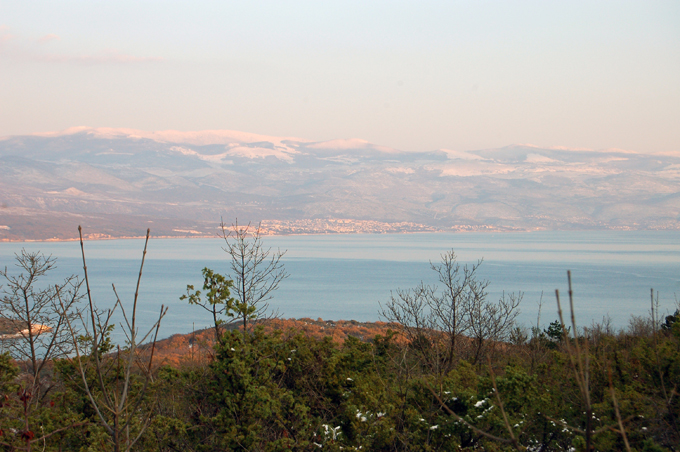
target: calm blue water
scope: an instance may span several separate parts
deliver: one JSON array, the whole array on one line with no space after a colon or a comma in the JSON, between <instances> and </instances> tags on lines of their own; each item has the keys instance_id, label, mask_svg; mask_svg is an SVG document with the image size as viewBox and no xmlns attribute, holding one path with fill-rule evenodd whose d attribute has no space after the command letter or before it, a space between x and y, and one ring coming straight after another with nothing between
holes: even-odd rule
<instances>
[{"instance_id":1,"label":"calm blue water","mask_svg":"<svg viewBox=\"0 0 680 452\"><path fill-rule=\"evenodd\" d=\"M583 326L608 314L617 326L625 326L631 314L644 315L649 311L649 288L659 290L662 312L675 309L675 293L680 297L680 233L676 232L543 232L492 234L486 233L383 235L349 235L264 237L265 245L288 250L284 260L290 277L283 281L271 304L286 317L304 317L334 319L378 320L379 302L389 300L391 289L412 287L421 281L436 283L427 261L437 261L441 252L453 248L462 263L484 258L479 275L491 281L489 298L496 299L504 292L525 292L520 319L525 325L536 324L539 301L543 292L541 323L545 325L556 318L555 288L566 295L566 270L572 270L578 321ZM202 285L200 270L205 266L227 274L227 262L219 239L155 239L150 242L140 290L140 320L150 326L162 303L171 308L163 322L161 336L188 332L209 325L210 319L198 308L178 300L188 284ZM93 296L100 307L109 307L115 302L110 283L114 283L124 303L131 306L143 245L143 240L86 241L86 254ZM79 242L28 242L24 243L0 243L0 265L13 267L13 254L23 248L49 253L58 258L58 266L47 282L73 274L82 274Z\"/></svg>"}]
</instances>

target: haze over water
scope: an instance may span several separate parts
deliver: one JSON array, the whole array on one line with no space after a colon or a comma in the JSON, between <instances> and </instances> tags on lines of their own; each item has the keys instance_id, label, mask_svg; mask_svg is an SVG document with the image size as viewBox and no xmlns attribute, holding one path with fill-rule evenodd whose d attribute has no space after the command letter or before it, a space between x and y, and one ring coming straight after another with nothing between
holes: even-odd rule
<instances>
[{"instance_id":1,"label":"haze over water","mask_svg":"<svg viewBox=\"0 0 680 452\"><path fill-rule=\"evenodd\" d=\"M273 236L264 237L265 245L286 250L285 265L290 277L283 281L271 304L286 318L353 319L363 321L379 321L379 303L389 300L391 290L412 287L420 282L437 283L427 261L437 262L441 252L454 248L462 264L485 258L479 274L490 281L489 296L493 301L506 292L525 292L519 321L527 326L536 324L539 301L543 292L542 326L557 318L554 289L566 295L566 270L572 270L578 323L585 326L609 314L616 327L626 326L631 314L645 315L649 312L649 288L659 290L662 314L675 308L674 294L680 295L680 233L662 231L608 232L566 232L430 234ZM210 319L202 310L179 300L188 285L202 286L200 271L205 266L227 274L227 263L220 239L155 239L150 241L140 291L140 318L150 326L162 303L171 308L161 328L161 336L189 332L209 325ZM143 247L143 240L111 240L85 242L92 292L99 307L110 307L115 300L110 285L114 282L123 302L131 306ZM49 280L82 273L79 242L0 243L0 265L12 267L14 253L24 248L49 253L58 258L58 267Z\"/></svg>"}]
</instances>

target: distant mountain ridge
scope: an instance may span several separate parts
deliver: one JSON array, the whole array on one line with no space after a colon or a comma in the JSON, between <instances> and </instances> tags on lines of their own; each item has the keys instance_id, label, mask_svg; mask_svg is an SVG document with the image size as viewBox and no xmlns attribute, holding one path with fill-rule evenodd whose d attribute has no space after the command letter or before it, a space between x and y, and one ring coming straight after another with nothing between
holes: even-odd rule
<instances>
[{"instance_id":1,"label":"distant mountain ridge","mask_svg":"<svg viewBox=\"0 0 680 452\"><path fill-rule=\"evenodd\" d=\"M402 151L356 139L319 142L292 137L277 137L225 130L189 132L77 127L58 132L0 138L0 240L51 239L74 238L78 223L96 237L139 236L149 225L156 236L214 235L220 219L275 220L276 224L300 224L300 220L343 220L362 222L413 224L416 230L450 230L615 229L680 229L680 154L642 154L628 151L544 148L528 145L469 151L438 150L422 152ZM383 232L381 225L373 232Z\"/></svg>"}]
</instances>

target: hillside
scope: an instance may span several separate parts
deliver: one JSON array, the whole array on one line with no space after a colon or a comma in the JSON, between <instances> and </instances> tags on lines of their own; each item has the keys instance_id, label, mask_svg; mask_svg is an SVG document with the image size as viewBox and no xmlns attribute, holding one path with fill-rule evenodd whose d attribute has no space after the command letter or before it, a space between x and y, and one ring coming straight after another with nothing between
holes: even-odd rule
<instances>
[{"instance_id":1,"label":"hillside","mask_svg":"<svg viewBox=\"0 0 680 452\"><path fill-rule=\"evenodd\" d=\"M221 217L228 221L238 218L264 222L265 233L419 232L424 231L574 229L680 229L680 154L654 155L618 150L583 150L514 145L498 149L455 151L442 149L424 152L404 152L355 139L314 142L294 137L271 137L231 131L177 132L148 132L124 129L76 128L57 133L0 138L0 240L67 239L76 237L76 226L81 223L90 238L114 238L140 235L150 226L155 236L214 236Z\"/></svg>"},{"instance_id":2,"label":"hillside","mask_svg":"<svg viewBox=\"0 0 680 452\"><path fill-rule=\"evenodd\" d=\"M277 331L284 335L302 333L311 338L320 339L328 336L336 344L342 345L350 335L363 341L370 341L377 335L385 336L389 330L398 332L400 325L382 322L358 322L353 320L345 321L325 321L321 319L314 320L307 318L301 319L276 319L256 321L257 325L262 327L267 334L271 334ZM175 365L191 362L202 362L205 357L214 352L212 348L214 341L214 331L209 328L186 334L177 334L156 343L155 355L158 359L156 363ZM238 329L240 324L232 324L229 329ZM397 343L401 342L397 337Z\"/></svg>"}]
</instances>

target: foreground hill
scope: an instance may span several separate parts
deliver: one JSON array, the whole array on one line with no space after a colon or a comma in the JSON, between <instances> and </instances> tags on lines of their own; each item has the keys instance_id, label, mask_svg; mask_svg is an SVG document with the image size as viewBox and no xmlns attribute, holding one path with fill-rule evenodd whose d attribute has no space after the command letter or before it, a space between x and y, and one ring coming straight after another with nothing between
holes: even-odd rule
<instances>
[{"instance_id":1,"label":"foreground hill","mask_svg":"<svg viewBox=\"0 0 680 452\"><path fill-rule=\"evenodd\" d=\"M311 338L320 339L330 337L334 343L342 345L348 337L353 337L363 341L371 341L378 335L385 336L391 331L398 331L400 326L396 324L381 322L360 322L353 320L346 321L342 320L334 321L319 319L303 318L299 319L276 319L255 321L255 323L262 327L264 332L271 334L277 331L284 335L300 332ZM214 330L209 328L186 334L177 334L157 342L155 346L155 355L159 363L175 365L192 361L200 362L204 358L213 353L214 339ZM236 323L231 325L228 329L238 329L240 324ZM398 337L396 342L402 342Z\"/></svg>"},{"instance_id":2,"label":"foreground hill","mask_svg":"<svg viewBox=\"0 0 680 452\"><path fill-rule=\"evenodd\" d=\"M149 225L157 236L213 236L220 217L263 220L270 233L376 232L495 229L678 229L680 225L680 154L652 155L616 150L592 151L515 145L495 150L404 152L355 139L318 142L289 137L271 137L231 131L159 132L81 127L48 134L0 138L0 240L75 238L75 225L80 224L95 237L137 236Z\"/></svg>"},{"instance_id":3,"label":"foreground hill","mask_svg":"<svg viewBox=\"0 0 680 452\"><path fill-rule=\"evenodd\" d=\"M680 313L663 319L638 317L626 330L615 331L605 322L570 332L565 325L555 321L546 331L515 329L510 342L500 344L484 339L481 356L476 341L457 341L447 332L427 329L412 323L399 327L404 336L367 337L392 325L304 320L262 323L283 333L272 334L258 327L245 336L237 328L221 333L217 346L209 346L210 329L193 335L176 336L156 344L153 362L149 344L134 353L103 338L98 347L88 350L89 337L79 336L83 350L109 351L50 361L35 379L31 361L14 361L8 353L0 353L0 445L3 450L129 450L167 452L184 451L424 451L676 451L680 442L678 384L680 377ZM327 332L333 340L315 338L318 331Z\"/></svg>"}]
</instances>

